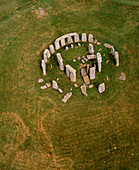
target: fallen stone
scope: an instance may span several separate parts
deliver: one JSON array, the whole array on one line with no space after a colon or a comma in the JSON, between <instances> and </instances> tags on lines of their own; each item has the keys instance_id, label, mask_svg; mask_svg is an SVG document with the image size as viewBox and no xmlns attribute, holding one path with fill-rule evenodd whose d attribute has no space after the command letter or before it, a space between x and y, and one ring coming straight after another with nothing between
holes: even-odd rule
<instances>
[{"instance_id":1,"label":"fallen stone","mask_svg":"<svg viewBox=\"0 0 139 170\"><path fill-rule=\"evenodd\" d=\"M87 87L92 88L93 88L93 84L91 84Z\"/></svg>"},{"instance_id":2,"label":"fallen stone","mask_svg":"<svg viewBox=\"0 0 139 170\"><path fill-rule=\"evenodd\" d=\"M101 72L101 69L102 57L100 53L97 53L97 59L98 67L98 71Z\"/></svg>"},{"instance_id":3,"label":"fallen stone","mask_svg":"<svg viewBox=\"0 0 139 170\"><path fill-rule=\"evenodd\" d=\"M39 11L40 15L44 15L45 14L43 9L40 7L39 6Z\"/></svg>"},{"instance_id":4,"label":"fallen stone","mask_svg":"<svg viewBox=\"0 0 139 170\"><path fill-rule=\"evenodd\" d=\"M80 42L79 44L78 42L78 46L81 46Z\"/></svg>"},{"instance_id":5,"label":"fallen stone","mask_svg":"<svg viewBox=\"0 0 139 170\"><path fill-rule=\"evenodd\" d=\"M73 62L76 62L76 59L73 59Z\"/></svg>"},{"instance_id":6,"label":"fallen stone","mask_svg":"<svg viewBox=\"0 0 139 170\"><path fill-rule=\"evenodd\" d=\"M98 45L101 45L101 43L99 42L95 43Z\"/></svg>"},{"instance_id":7,"label":"fallen stone","mask_svg":"<svg viewBox=\"0 0 139 170\"><path fill-rule=\"evenodd\" d=\"M119 80L125 81L126 79L125 75L121 75L119 78Z\"/></svg>"},{"instance_id":8,"label":"fallen stone","mask_svg":"<svg viewBox=\"0 0 139 170\"><path fill-rule=\"evenodd\" d=\"M82 93L86 96L88 95L86 92L86 85L84 84L83 86L82 84L80 88Z\"/></svg>"},{"instance_id":9,"label":"fallen stone","mask_svg":"<svg viewBox=\"0 0 139 170\"><path fill-rule=\"evenodd\" d=\"M116 66L119 66L119 55L117 51L115 51L115 53L114 58L116 62Z\"/></svg>"},{"instance_id":10,"label":"fallen stone","mask_svg":"<svg viewBox=\"0 0 139 170\"><path fill-rule=\"evenodd\" d=\"M81 62L84 64L85 62L82 58Z\"/></svg>"},{"instance_id":11,"label":"fallen stone","mask_svg":"<svg viewBox=\"0 0 139 170\"><path fill-rule=\"evenodd\" d=\"M46 83L47 88L48 87L51 87L51 83Z\"/></svg>"},{"instance_id":12,"label":"fallen stone","mask_svg":"<svg viewBox=\"0 0 139 170\"><path fill-rule=\"evenodd\" d=\"M87 75L89 73L89 69L90 65L88 64L86 65L86 69Z\"/></svg>"},{"instance_id":13,"label":"fallen stone","mask_svg":"<svg viewBox=\"0 0 139 170\"><path fill-rule=\"evenodd\" d=\"M59 93L63 93L62 89L58 88Z\"/></svg>"},{"instance_id":14,"label":"fallen stone","mask_svg":"<svg viewBox=\"0 0 139 170\"><path fill-rule=\"evenodd\" d=\"M90 60L95 59L97 57L94 55L86 55L87 59Z\"/></svg>"},{"instance_id":15,"label":"fallen stone","mask_svg":"<svg viewBox=\"0 0 139 170\"><path fill-rule=\"evenodd\" d=\"M42 90L46 89L47 87L48 86L44 85L40 87Z\"/></svg>"},{"instance_id":16,"label":"fallen stone","mask_svg":"<svg viewBox=\"0 0 139 170\"><path fill-rule=\"evenodd\" d=\"M65 48L66 51L69 49L67 45Z\"/></svg>"},{"instance_id":17,"label":"fallen stone","mask_svg":"<svg viewBox=\"0 0 139 170\"><path fill-rule=\"evenodd\" d=\"M77 46L74 48L77 49L79 47Z\"/></svg>"},{"instance_id":18,"label":"fallen stone","mask_svg":"<svg viewBox=\"0 0 139 170\"><path fill-rule=\"evenodd\" d=\"M106 54L103 54L103 56L106 56Z\"/></svg>"},{"instance_id":19,"label":"fallen stone","mask_svg":"<svg viewBox=\"0 0 139 170\"><path fill-rule=\"evenodd\" d=\"M89 60L85 57L84 59L86 63L88 61Z\"/></svg>"},{"instance_id":20,"label":"fallen stone","mask_svg":"<svg viewBox=\"0 0 139 170\"><path fill-rule=\"evenodd\" d=\"M38 80L38 83L42 83L44 80L42 78Z\"/></svg>"},{"instance_id":21,"label":"fallen stone","mask_svg":"<svg viewBox=\"0 0 139 170\"><path fill-rule=\"evenodd\" d=\"M105 84L103 83L99 85L98 88L99 93L101 93L105 91Z\"/></svg>"},{"instance_id":22,"label":"fallen stone","mask_svg":"<svg viewBox=\"0 0 139 170\"><path fill-rule=\"evenodd\" d=\"M54 80L52 80L52 87L57 90L58 90L58 85L56 81Z\"/></svg>"},{"instance_id":23,"label":"fallen stone","mask_svg":"<svg viewBox=\"0 0 139 170\"><path fill-rule=\"evenodd\" d=\"M95 39L94 42L94 44L97 44L97 39Z\"/></svg>"},{"instance_id":24,"label":"fallen stone","mask_svg":"<svg viewBox=\"0 0 139 170\"><path fill-rule=\"evenodd\" d=\"M72 88L70 88L70 91L72 91Z\"/></svg>"},{"instance_id":25,"label":"fallen stone","mask_svg":"<svg viewBox=\"0 0 139 170\"><path fill-rule=\"evenodd\" d=\"M50 68L53 68L52 64L50 64Z\"/></svg>"},{"instance_id":26,"label":"fallen stone","mask_svg":"<svg viewBox=\"0 0 139 170\"><path fill-rule=\"evenodd\" d=\"M106 77L107 81L109 81L109 77L107 75Z\"/></svg>"},{"instance_id":27,"label":"fallen stone","mask_svg":"<svg viewBox=\"0 0 139 170\"><path fill-rule=\"evenodd\" d=\"M68 99L72 96L72 92L70 92L66 94L62 100L62 102L66 103Z\"/></svg>"},{"instance_id":28,"label":"fallen stone","mask_svg":"<svg viewBox=\"0 0 139 170\"><path fill-rule=\"evenodd\" d=\"M90 81L91 80L95 79L95 67L91 67L90 70L90 75L89 73L90 77Z\"/></svg>"},{"instance_id":29,"label":"fallen stone","mask_svg":"<svg viewBox=\"0 0 139 170\"><path fill-rule=\"evenodd\" d=\"M81 45L84 46L84 44Z\"/></svg>"},{"instance_id":30,"label":"fallen stone","mask_svg":"<svg viewBox=\"0 0 139 170\"><path fill-rule=\"evenodd\" d=\"M103 49L101 48L97 51L101 51Z\"/></svg>"},{"instance_id":31,"label":"fallen stone","mask_svg":"<svg viewBox=\"0 0 139 170\"><path fill-rule=\"evenodd\" d=\"M81 68L81 76L83 77L87 75L86 69L84 68L85 67Z\"/></svg>"},{"instance_id":32,"label":"fallen stone","mask_svg":"<svg viewBox=\"0 0 139 170\"><path fill-rule=\"evenodd\" d=\"M77 84L73 84L75 85L73 86L77 88L79 86Z\"/></svg>"},{"instance_id":33,"label":"fallen stone","mask_svg":"<svg viewBox=\"0 0 139 170\"><path fill-rule=\"evenodd\" d=\"M77 57L77 60L81 60L81 57Z\"/></svg>"},{"instance_id":34,"label":"fallen stone","mask_svg":"<svg viewBox=\"0 0 139 170\"><path fill-rule=\"evenodd\" d=\"M110 48L110 50L113 46L107 43L105 43L102 45L106 48Z\"/></svg>"},{"instance_id":35,"label":"fallen stone","mask_svg":"<svg viewBox=\"0 0 139 170\"><path fill-rule=\"evenodd\" d=\"M109 60L107 60L106 63L109 63Z\"/></svg>"},{"instance_id":36,"label":"fallen stone","mask_svg":"<svg viewBox=\"0 0 139 170\"><path fill-rule=\"evenodd\" d=\"M57 81L59 81L59 78L57 78Z\"/></svg>"},{"instance_id":37,"label":"fallen stone","mask_svg":"<svg viewBox=\"0 0 139 170\"><path fill-rule=\"evenodd\" d=\"M121 75L124 76L125 76L125 73L121 72Z\"/></svg>"},{"instance_id":38,"label":"fallen stone","mask_svg":"<svg viewBox=\"0 0 139 170\"><path fill-rule=\"evenodd\" d=\"M87 86L88 85L90 84L90 80L88 76L89 75L87 75L83 77L84 82Z\"/></svg>"}]
</instances>

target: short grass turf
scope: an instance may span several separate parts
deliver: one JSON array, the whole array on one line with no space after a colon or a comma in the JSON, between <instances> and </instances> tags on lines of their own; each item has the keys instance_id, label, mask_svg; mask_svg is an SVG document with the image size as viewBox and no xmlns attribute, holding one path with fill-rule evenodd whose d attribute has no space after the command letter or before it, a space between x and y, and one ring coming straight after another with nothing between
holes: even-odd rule
<instances>
[{"instance_id":1,"label":"short grass turf","mask_svg":"<svg viewBox=\"0 0 139 170\"><path fill-rule=\"evenodd\" d=\"M0 165L1 169L63 169L129 169L139 169L138 158L138 101L138 60L137 56L138 30L138 2L130 0L65 0L43 0L39 1L31 0L30 1L24 0L1 0L0 5L0 36L1 40L0 47L0 110L1 114L0 119ZM96 73L96 80L91 82L95 86L91 89L87 89L88 97L82 95L79 88L75 88L63 72L59 71L56 61L56 55L52 56L47 65L47 77L42 76L40 65L43 52L56 38L71 32L76 32L80 34L84 32L93 34L102 44L106 42L112 44L119 53L120 57L120 65L117 69L109 55L109 51L104 49L100 52L107 55L103 57L102 74ZM62 48L59 50L65 61L77 69L77 83L82 85L83 81L79 73L79 61L73 64L72 59L87 54L87 42L84 47L80 47L77 49L70 49L66 51ZM53 79L59 78L59 85L65 93L61 94L51 88L42 91L37 81L40 77L44 78L45 82L49 82ZM61 100L71 87L73 88L73 95L65 105ZM103 94L99 94L97 90L97 85L103 82L106 84L106 90ZM117 79L123 71L126 75L126 81L121 81ZM40 16L38 10L39 6L43 8L45 12L45 16ZM109 76L110 81L106 81L106 76ZM111 61L107 64L104 62L109 59ZM49 67L52 63L53 68ZM96 50L99 47L95 46Z\"/></svg>"}]
</instances>

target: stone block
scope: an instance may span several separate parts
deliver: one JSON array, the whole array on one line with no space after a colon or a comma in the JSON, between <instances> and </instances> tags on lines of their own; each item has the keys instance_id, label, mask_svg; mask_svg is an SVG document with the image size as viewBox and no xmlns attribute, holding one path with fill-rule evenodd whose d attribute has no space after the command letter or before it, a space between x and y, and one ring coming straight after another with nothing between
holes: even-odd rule
<instances>
[{"instance_id":1,"label":"stone block","mask_svg":"<svg viewBox=\"0 0 139 170\"><path fill-rule=\"evenodd\" d=\"M84 42L88 41L87 40L87 38L86 33L82 33L81 41Z\"/></svg>"}]
</instances>

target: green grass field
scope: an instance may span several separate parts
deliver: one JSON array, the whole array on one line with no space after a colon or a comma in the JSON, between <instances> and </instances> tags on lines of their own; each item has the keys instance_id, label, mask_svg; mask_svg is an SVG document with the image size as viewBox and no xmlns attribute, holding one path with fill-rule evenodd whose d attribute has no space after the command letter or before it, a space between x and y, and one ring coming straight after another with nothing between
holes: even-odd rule
<instances>
[{"instance_id":1,"label":"green grass field","mask_svg":"<svg viewBox=\"0 0 139 170\"><path fill-rule=\"evenodd\" d=\"M138 82L138 45L138 12L139 4L137 0L39 0L1 0L0 5L0 105L0 169L5 170L9 170L13 169L24 170L58 169L63 170L67 169L84 170L96 169L133 170L139 169L139 157L138 132L139 128L138 119ZM43 77L40 67L43 52L56 38L71 32L76 32L80 34L84 32L93 34L96 39L102 43L101 48L105 42L112 44L119 53L120 59L120 67L116 67L109 55L109 51L103 48L100 54L107 54L103 58L102 73L96 73L96 80L90 81L95 86L91 89L87 89L88 97L81 94L79 86L76 89L63 72L58 69L55 54L51 57L47 65L47 76ZM79 71L79 61L75 63L71 62L73 58L87 54L87 42L84 47L76 49L70 49L66 52L63 47L58 51L63 56L64 60ZM41 90L37 80L44 77L45 82L50 82L54 79L59 78L59 87L63 89L64 93L62 95L50 87L45 90ZM73 94L66 104L62 103L61 100L66 93L69 92L71 87L73 88ZM106 91L100 95L97 90L98 84L103 82L106 84ZM126 81L121 81L117 79L123 71L126 75ZM45 12L45 16L40 16L38 10L39 6L43 8ZM78 72L77 77L77 83L82 85L83 81ZM109 76L110 80L106 81L106 76ZM104 61L111 60L108 64ZM51 63L54 68L49 68ZM98 50L97 45L94 50Z\"/></svg>"}]
</instances>

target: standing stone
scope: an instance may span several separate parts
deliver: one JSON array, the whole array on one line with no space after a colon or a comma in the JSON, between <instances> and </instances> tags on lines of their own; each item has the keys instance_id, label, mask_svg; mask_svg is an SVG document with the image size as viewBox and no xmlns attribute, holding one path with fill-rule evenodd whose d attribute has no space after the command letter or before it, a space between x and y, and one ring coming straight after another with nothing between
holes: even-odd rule
<instances>
[{"instance_id":1,"label":"standing stone","mask_svg":"<svg viewBox=\"0 0 139 170\"><path fill-rule=\"evenodd\" d=\"M114 57L114 58L116 62L116 66L119 66L119 55L117 51L116 50Z\"/></svg>"},{"instance_id":2,"label":"standing stone","mask_svg":"<svg viewBox=\"0 0 139 170\"><path fill-rule=\"evenodd\" d=\"M55 48L56 50L60 49L60 46L59 41L55 41L54 44L55 44Z\"/></svg>"},{"instance_id":3,"label":"standing stone","mask_svg":"<svg viewBox=\"0 0 139 170\"><path fill-rule=\"evenodd\" d=\"M72 37L69 35L68 34L67 40L68 44L74 43L73 42Z\"/></svg>"},{"instance_id":4,"label":"standing stone","mask_svg":"<svg viewBox=\"0 0 139 170\"><path fill-rule=\"evenodd\" d=\"M71 48L74 48L73 44L71 44Z\"/></svg>"},{"instance_id":5,"label":"standing stone","mask_svg":"<svg viewBox=\"0 0 139 170\"><path fill-rule=\"evenodd\" d=\"M89 50L89 54L93 54L94 52L93 45L91 44L88 45Z\"/></svg>"},{"instance_id":6,"label":"standing stone","mask_svg":"<svg viewBox=\"0 0 139 170\"><path fill-rule=\"evenodd\" d=\"M61 40L61 47L65 46L65 38L62 37Z\"/></svg>"},{"instance_id":7,"label":"standing stone","mask_svg":"<svg viewBox=\"0 0 139 170\"><path fill-rule=\"evenodd\" d=\"M98 67L98 71L101 72L101 67L102 57L100 53L97 53L97 59Z\"/></svg>"},{"instance_id":8,"label":"standing stone","mask_svg":"<svg viewBox=\"0 0 139 170\"><path fill-rule=\"evenodd\" d=\"M49 46L49 50L51 54L54 54L55 53L54 46L52 44Z\"/></svg>"},{"instance_id":9,"label":"standing stone","mask_svg":"<svg viewBox=\"0 0 139 170\"><path fill-rule=\"evenodd\" d=\"M79 44L78 42L78 46L81 46L80 42Z\"/></svg>"},{"instance_id":10,"label":"standing stone","mask_svg":"<svg viewBox=\"0 0 139 170\"><path fill-rule=\"evenodd\" d=\"M86 87L85 83L83 86L82 84L80 88L82 93L86 96L87 96Z\"/></svg>"},{"instance_id":11,"label":"standing stone","mask_svg":"<svg viewBox=\"0 0 139 170\"><path fill-rule=\"evenodd\" d=\"M41 63L43 74L45 77L46 73L46 65L44 60L42 60Z\"/></svg>"},{"instance_id":12,"label":"standing stone","mask_svg":"<svg viewBox=\"0 0 139 170\"><path fill-rule=\"evenodd\" d=\"M47 48L44 52L44 59L45 63L47 63L47 59L50 58L51 55L49 50Z\"/></svg>"},{"instance_id":13,"label":"standing stone","mask_svg":"<svg viewBox=\"0 0 139 170\"><path fill-rule=\"evenodd\" d=\"M52 87L57 90L58 90L58 85L56 81L54 80L52 80Z\"/></svg>"},{"instance_id":14,"label":"standing stone","mask_svg":"<svg viewBox=\"0 0 139 170\"><path fill-rule=\"evenodd\" d=\"M72 82L76 82L76 70L69 65L66 65L66 73L68 77L69 77Z\"/></svg>"},{"instance_id":15,"label":"standing stone","mask_svg":"<svg viewBox=\"0 0 139 170\"><path fill-rule=\"evenodd\" d=\"M90 70L90 75L89 73L90 77L90 81L91 80L95 79L95 67L91 67Z\"/></svg>"},{"instance_id":16,"label":"standing stone","mask_svg":"<svg viewBox=\"0 0 139 170\"><path fill-rule=\"evenodd\" d=\"M113 46L111 49L111 55L115 56L113 55L115 55L115 50Z\"/></svg>"},{"instance_id":17,"label":"standing stone","mask_svg":"<svg viewBox=\"0 0 139 170\"><path fill-rule=\"evenodd\" d=\"M44 56L45 55L48 57L46 58L50 58L51 55L49 50L47 48L44 52Z\"/></svg>"},{"instance_id":18,"label":"standing stone","mask_svg":"<svg viewBox=\"0 0 139 170\"><path fill-rule=\"evenodd\" d=\"M80 55L78 58L77 56L77 60L81 60L81 59Z\"/></svg>"},{"instance_id":19,"label":"standing stone","mask_svg":"<svg viewBox=\"0 0 139 170\"><path fill-rule=\"evenodd\" d=\"M93 36L94 35L90 34L88 36L88 42L93 42Z\"/></svg>"},{"instance_id":20,"label":"standing stone","mask_svg":"<svg viewBox=\"0 0 139 170\"><path fill-rule=\"evenodd\" d=\"M67 45L65 48L66 51L69 49Z\"/></svg>"},{"instance_id":21,"label":"standing stone","mask_svg":"<svg viewBox=\"0 0 139 170\"><path fill-rule=\"evenodd\" d=\"M57 58L57 61L59 65L59 69L62 71L64 71L64 65L63 60L60 53L58 53L56 54Z\"/></svg>"},{"instance_id":22,"label":"standing stone","mask_svg":"<svg viewBox=\"0 0 139 170\"><path fill-rule=\"evenodd\" d=\"M103 83L99 85L98 88L99 93L101 93L105 91L105 84Z\"/></svg>"},{"instance_id":23,"label":"standing stone","mask_svg":"<svg viewBox=\"0 0 139 170\"><path fill-rule=\"evenodd\" d=\"M80 40L79 39L79 35L77 34L75 34L74 38L74 42L79 42Z\"/></svg>"},{"instance_id":24,"label":"standing stone","mask_svg":"<svg viewBox=\"0 0 139 170\"><path fill-rule=\"evenodd\" d=\"M82 42L86 42L87 40L87 38L86 33L82 33L82 37L81 38Z\"/></svg>"}]
</instances>

